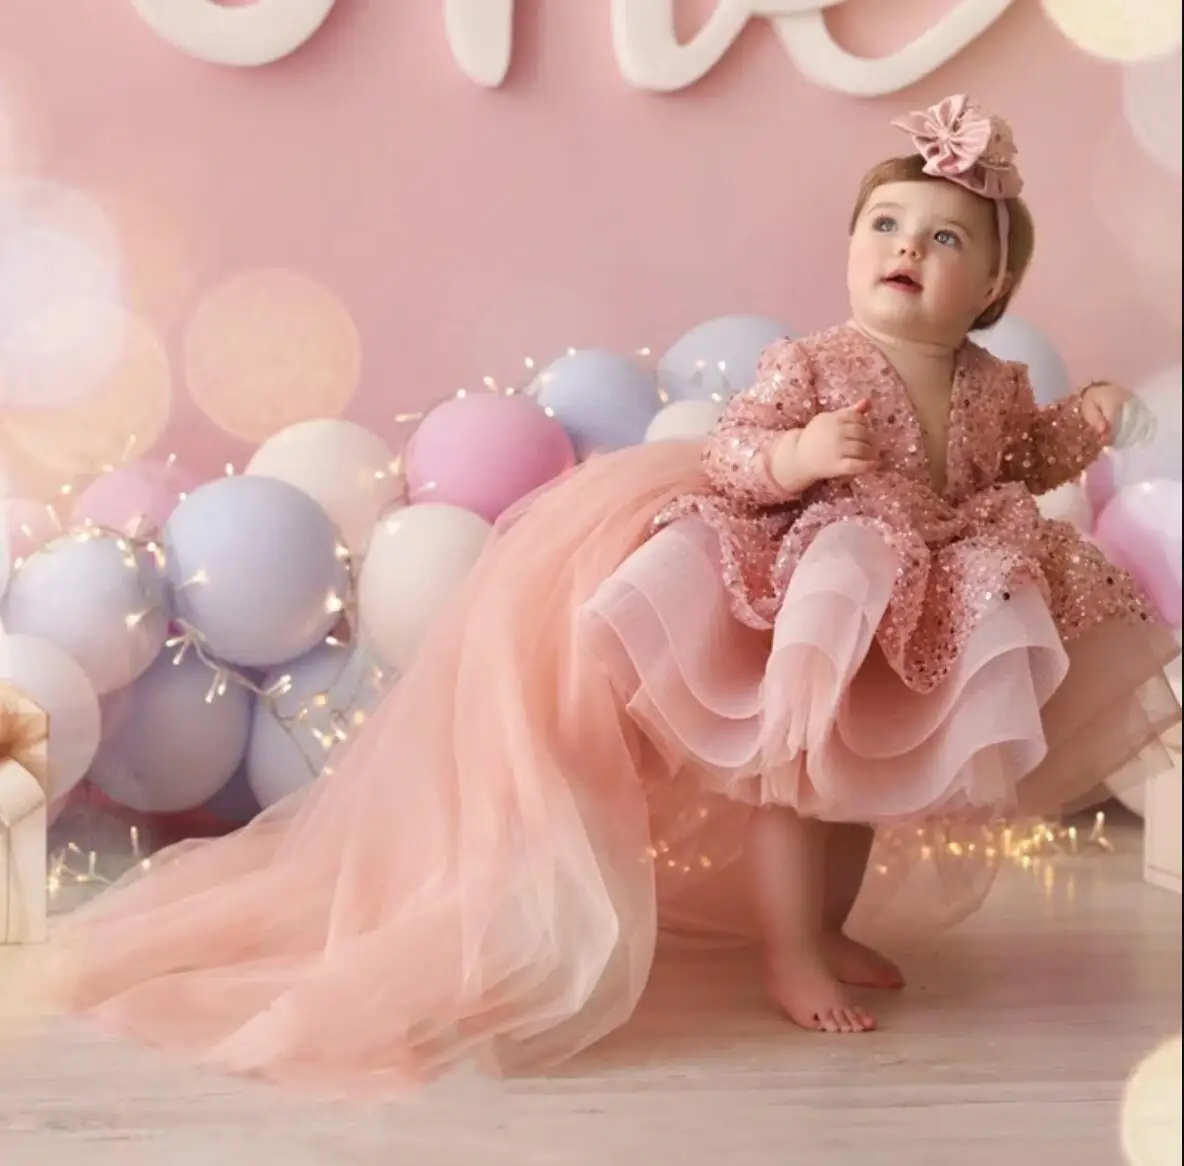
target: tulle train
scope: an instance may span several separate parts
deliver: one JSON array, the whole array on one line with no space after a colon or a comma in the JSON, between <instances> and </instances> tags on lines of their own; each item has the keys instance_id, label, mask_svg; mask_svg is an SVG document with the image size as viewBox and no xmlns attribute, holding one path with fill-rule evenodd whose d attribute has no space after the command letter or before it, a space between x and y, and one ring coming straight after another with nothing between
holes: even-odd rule
<instances>
[{"instance_id":1,"label":"tulle train","mask_svg":"<svg viewBox=\"0 0 1184 1166\"><path fill-rule=\"evenodd\" d=\"M770 640L730 619L710 531L684 521L650 540L654 516L678 496L704 489L697 444L650 445L594 460L515 510L407 674L324 777L225 840L181 844L62 924L51 945L47 980L56 999L107 1028L226 1069L326 1091L381 1096L433 1077L468 1056L492 1073L540 1071L584 1049L629 1018L648 979L658 925L738 939L753 934L738 858L752 806L778 800L833 818L873 816L883 822L860 906L865 921L949 924L981 903L1000 859L990 808L1010 796L1007 775L1027 768L1017 807L1050 809L1121 765L1160 767L1154 740L1179 714L1159 672L1167 648L1160 633L1112 627L1065 653L1034 598L1017 596L939 692L913 700L878 657L872 637L891 565L882 547L853 530L817 538ZM917 812L982 811L917 828ZM888 718L886 696L903 712Z\"/></svg>"}]
</instances>

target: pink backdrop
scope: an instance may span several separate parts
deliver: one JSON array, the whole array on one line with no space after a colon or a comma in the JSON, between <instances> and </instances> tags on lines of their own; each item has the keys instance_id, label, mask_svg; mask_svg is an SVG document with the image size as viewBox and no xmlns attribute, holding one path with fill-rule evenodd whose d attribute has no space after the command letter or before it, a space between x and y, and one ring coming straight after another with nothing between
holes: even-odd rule
<instances>
[{"instance_id":1,"label":"pink backdrop","mask_svg":"<svg viewBox=\"0 0 1184 1166\"><path fill-rule=\"evenodd\" d=\"M1039 234L1038 261L1016 309L1058 341L1075 375L1139 379L1179 357L1180 183L1143 154L1122 121L1120 69L1086 58L1047 21L1035 0L1021 0L987 35L941 72L906 94L868 101L826 93L800 78L764 24L754 23L721 67L695 89L664 97L631 90L616 71L604 2L521 2L515 66L503 90L485 91L464 79L450 57L436 0L343 0L308 47L273 67L239 71L200 64L155 38L124 1L6 0L0 6L0 65L20 73L27 155L43 174L92 194L114 217L127 258L132 306L166 343L175 376L171 421L162 445L202 472L243 458L248 446L211 421L185 386L184 335L208 291L245 269L280 268L311 276L341 298L360 335L363 369L347 414L395 439L394 416L487 375L513 381L527 355L543 361L569 346L662 347L700 319L735 311L767 313L808 331L842 317L845 219L861 171L902 143L884 123L899 112L962 89L1008 116L1016 127ZM910 38L954 0L852 0L829 18L837 39L852 50L875 56ZM302 358L327 362L326 383L349 380L350 351L313 329ZM241 333L194 374L215 380L228 368L251 369Z\"/></svg>"}]
</instances>

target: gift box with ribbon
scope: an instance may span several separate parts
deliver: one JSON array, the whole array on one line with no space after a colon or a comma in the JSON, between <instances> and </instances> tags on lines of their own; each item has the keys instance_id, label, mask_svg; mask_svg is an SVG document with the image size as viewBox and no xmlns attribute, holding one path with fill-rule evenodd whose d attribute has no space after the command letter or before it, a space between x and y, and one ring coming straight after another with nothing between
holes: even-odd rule
<instances>
[{"instance_id":1,"label":"gift box with ribbon","mask_svg":"<svg viewBox=\"0 0 1184 1166\"><path fill-rule=\"evenodd\" d=\"M44 711L22 693L9 686L0 683L0 945L41 943L46 939L48 910L46 872L47 856L47 818L48 718Z\"/></svg>"}]
</instances>

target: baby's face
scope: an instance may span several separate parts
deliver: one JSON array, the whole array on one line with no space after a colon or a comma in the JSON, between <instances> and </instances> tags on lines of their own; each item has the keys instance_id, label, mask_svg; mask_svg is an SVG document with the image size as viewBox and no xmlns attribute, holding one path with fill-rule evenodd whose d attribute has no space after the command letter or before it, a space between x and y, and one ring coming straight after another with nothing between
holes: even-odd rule
<instances>
[{"instance_id":1,"label":"baby's face","mask_svg":"<svg viewBox=\"0 0 1184 1166\"><path fill-rule=\"evenodd\" d=\"M848 287L854 319L870 329L899 339L941 344L959 344L975 318L991 302L999 247L994 207L960 187L944 181L890 183L874 189L862 212L849 242Z\"/></svg>"}]
</instances>

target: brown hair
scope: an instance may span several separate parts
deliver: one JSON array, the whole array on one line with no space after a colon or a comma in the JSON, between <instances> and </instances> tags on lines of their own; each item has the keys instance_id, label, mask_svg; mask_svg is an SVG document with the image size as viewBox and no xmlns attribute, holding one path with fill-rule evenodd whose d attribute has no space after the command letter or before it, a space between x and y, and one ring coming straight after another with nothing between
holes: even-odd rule
<instances>
[{"instance_id":1,"label":"brown hair","mask_svg":"<svg viewBox=\"0 0 1184 1166\"><path fill-rule=\"evenodd\" d=\"M1006 199L1009 222L1006 265L1010 283L1005 293L987 307L973 322L972 330L990 327L1003 317L1031 262L1035 244L1034 224L1030 213L1022 198ZM924 161L918 154L888 159L869 170L862 180L848 230L853 233L864 208L873 192L880 186L900 182L948 181L923 172Z\"/></svg>"}]
</instances>

